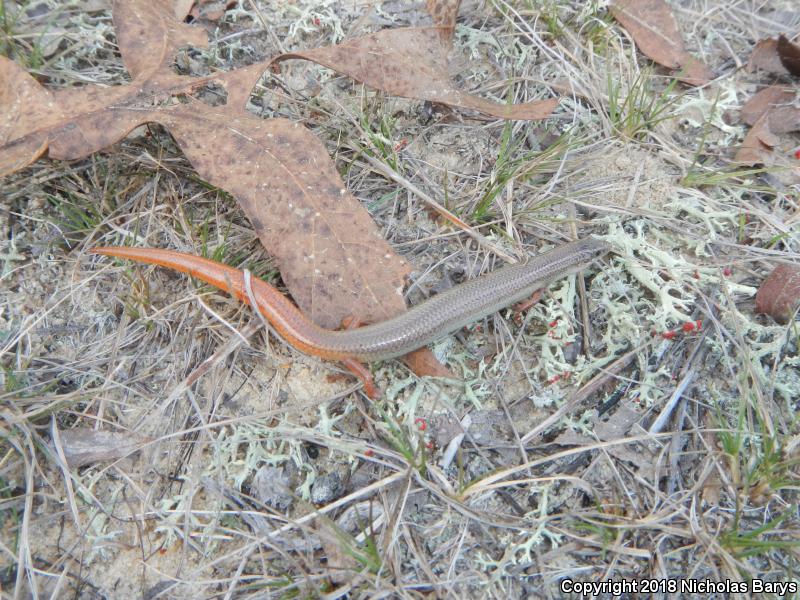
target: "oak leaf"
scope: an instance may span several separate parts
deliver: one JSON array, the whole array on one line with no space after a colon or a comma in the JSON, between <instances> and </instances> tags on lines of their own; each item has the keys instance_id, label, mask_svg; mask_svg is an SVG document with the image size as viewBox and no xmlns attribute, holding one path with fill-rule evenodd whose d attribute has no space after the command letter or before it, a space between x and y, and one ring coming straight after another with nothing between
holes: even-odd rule
<instances>
[{"instance_id":1,"label":"oak leaf","mask_svg":"<svg viewBox=\"0 0 800 600\"><path fill-rule=\"evenodd\" d=\"M448 368L438 361L430 350L426 348L422 348L411 352L403 356L402 361L411 371L420 376L440 377L454 379L457 377Z\"/></svg>"},{"instance_id":2,"label":"oak leaf","mask_svg":"<svg viewBox=\"0 0 800 600\"><path fill-rule=\"evenodd\" d=\"M114 18L122 60L133 76L131 84L113 87L88 86L50 92L11 61L0 56L0 175L16 171L48 151L50 158L69 160L81 159L120 140L136 126L153 122L163 124L173 135L202 178L232 193L251 221L262 243L275 258L294 300L309 317L324 327L336 328L344 316L354 316L365 323L386 319L406 309L400 292L409 267L390 248L361 204L347 191L322 143L301 125L282 119L263 120L243 110L249 93L265 68L265 63L206 78L183 77L171 72L174 51L185 45L205 45L205 33L176 20L171 3L165 1L131 0L114 3ZM227 105L212 108L190 97L196 89L214 82L228 91Z\"/></svg>"},{"instance_id":3,"label":"oak leaf","mask_svg":"<svg viewBox=\"0 0 800 600\"><path fill-rule=\"evenodd\" d=\"M780 176L788 182L796 183L800 178L800 170L795 159L786 153L773 151L780 143L782 134L800 130L800 108L790 105L798 90L786 86L772 85L760 91L743 105L741 112L742 121L753 126L746 135L734 158L735 162L746 165L755 165L776 166L781 168ZM800 49L782 35L778 39L770 38L759 41L753 49L748 64L748 70L759 69L779 74L788 74L787 65L793 68L800 64L795 62L800 56Z\"/></svg>"},{"instance_id":4,"label":"oak leaf","mask_svg":"<svg viewBox=\"0 0 800 600\"><path fill-rule=\"evenodd\" d=\"M777 39L773 38L767 38L757 42L748 60L747 70L751 72L759 70L780 74L788 74L788 72L782 64L777 52Z\"/></svg>"},{"instance_id":5,"label":"oak leaf","mask_svg":"<svg viewBox=\"0 0 800 600\"><path fill-rule=\"evenodd\" d=\"M431 16L435 25L440 27L440 40L447 45L451 44L456 22L457 13L460 6L461 0L427 0L426 5L426 9Z\"/></svg>"},{"instance_id":6,"label":"oak leaf","mask_svg":"<svg viewBox=\"0 0 800 600\"><path fill-rule=\"evenodd\" d=\"M734 161L741 164L752 165L760 164L773 165L778 158L772 150L780 143L780 135L786 133L800 130L800 108L789 106L779 106L768 109L759 116L748 132L735 156ZM789 164L788 166L797 169L796 165Z\"/></svg>"},{"instance_id":7,"label":"oak leaf","mask_svg":"<svg viewBox=\"0 0 800 600\"><path fill-rule=\"evenodd\" d=\"M795 76L800 76L800 46L790 41L782 34L778 37L777 49L778 55L781 62L785 69L791 74Z\"/></svg>"},{"instance_id":8,"label":"oak leaf","mask_svg":"<svg viewBox=\"0 0 800 600\"><path fill-rule=\"evenodd\" d=\"M690 85L704 85L714 78L714 74L706 64L692 56L686 49L676 21L672 12L664 0L613 0L609 8L612 15L631 35L640 51L653 61L678 72L678 79Z\"/></svg>"},{"instance_id":9,"label":"oak leaf","mask_svg":"<svg viewBox=\"0 0 800 600\"><path fill-rule=\"evenodd\" d=\"M383 30L363 37L347 40L337 45L285 53L274 58L275 63L295 58L309 60L345 74L361 83L394 95L439 103L476 111L499 118L529 120L543 119L550 115L559 103L557 98L512 105L500 104L459 90L450 77L448 69L448 49L441 36L442 27L420 27Z\"/></svg>"},{"instance_id":10,"label":"oak leaf","mask_svg":"<svg viewBox=\"0 0 800 600\"><path fill-rule=\"evenodd\" d=\"M766 38L758 42L755 46L748 61L748 71L762 70L781 75L791 74L800 77L800 47L781 34L778 38Z\"/></svg>"},{"instance_id":11,"label":"oak leaf","mask_svg":"<svg viewBox=\"0 0 800 600\"><path fill-rule=\"evenodd\" d=\"M747 124L753 126L762 115L778 106L790 103L795 98L795 89L777 85L771 85L761 90L746 102L742 107L740 115L742 120Z\"/></svg>"}]
</instances>

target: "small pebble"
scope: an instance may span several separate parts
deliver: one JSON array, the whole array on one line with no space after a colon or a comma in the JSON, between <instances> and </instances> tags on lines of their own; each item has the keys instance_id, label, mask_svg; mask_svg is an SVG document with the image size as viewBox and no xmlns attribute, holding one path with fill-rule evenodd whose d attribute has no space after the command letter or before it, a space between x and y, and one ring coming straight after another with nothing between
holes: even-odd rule
<instances>
[{"instance_id":1,"label":"small pebble","mask_svg":"<svg viewBox=\"0 0 800 600\"><path fill-rule=\"evenodd\" d=\"M327 474L322 475L315 480L311 488L311 501L315 504L326 504L341 496L344 490L344 486L338 473L332 472Z\"/></svg>"},{"instance_id":2,"label":"small pebble","mask_svg":"<svg viewBox=\"0 0 800 600\"><path fill-rule=\"evenodd\" d=\"M285 471L285 469L271 466L262 466L255 474L251 488L254 496L262 502L279 510L285 510L292 504L293 498L291 491L291 482L290 478Z\"/></svg>"}]
</instances>

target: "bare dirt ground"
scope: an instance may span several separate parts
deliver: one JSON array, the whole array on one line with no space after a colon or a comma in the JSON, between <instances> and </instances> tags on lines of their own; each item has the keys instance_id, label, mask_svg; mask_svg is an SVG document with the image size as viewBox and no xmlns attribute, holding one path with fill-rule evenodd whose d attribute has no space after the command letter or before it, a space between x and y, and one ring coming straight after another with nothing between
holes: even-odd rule
<instances>
[{"instance_id":1,"label":"bare dirt ground","mask_svg":"<svg viewBox=\"0 0 800 600\"><path fill-rule=\"evenodd\" d=\"M392 245L415 267L407 298L412 305L443 286L501 264L466 236L435 220L414 192L379 173L365 158L380 161L508 250L537 252L573 236L599 235L616 247L603 264L553 285L520 321L506 310L433 347L459 380L418 379L395 360L371 366L384 398L371 403L336 365L305 356L267 336L257 315L224 294L172 272L88 255L89 247L127 243L210 255L280 284L279 275L232 197L201 182L164 129L140 128L121 143L78 163L42 161L0 182L0 358L2 385L0 456L0 582L2 597L165 598L560 597L563 582L679 579L786 582L798 579L798 487L800 378L797 321L784 326L754 312L754 293L777 261L800 261L800 188L789 172L743 170L729 162L745 131L736 111L767 80L742 66L759 38L800 30L800 12L794 2L671 2L689 50L712 67L718 79L701 88L669 87L670 78L640 54L601 2L464 1L454 38L453 71L463 89L503 102L564 96L554 116L542 122L507 122L377 92L311 63L293 60L261 79L248 108L256 114L294 119L323 139L349 190L366 205ZM209 51L183 50L176 64L193 75L239 67L289 49L317 47L386 27L413 26L424 8L413 1L240 1L218 21L200 21L212 40ZM2 51L51 87L126 83L107 2L34 1L1 3ZM88 447L83 466L68 467L63 448ZM110 460L126 445L138 451ZM800 140L786 137L787 153Z\"/></svg>"}]
</instances>

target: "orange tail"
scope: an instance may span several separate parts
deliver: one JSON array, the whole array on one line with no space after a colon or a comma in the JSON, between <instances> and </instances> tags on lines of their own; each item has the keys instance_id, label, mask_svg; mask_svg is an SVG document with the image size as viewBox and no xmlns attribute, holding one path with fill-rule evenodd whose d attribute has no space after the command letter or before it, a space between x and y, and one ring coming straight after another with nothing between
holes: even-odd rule
<instances>
[{"instance_id":1,"label":"orange tail","mask_svg":"<svg viewBox=\"0 0 800 600\"><path fill-rule=\"evenodd\" d=\"M244 275L242 271L209 259L169 250L150 248L118 247L100 247L89 250L89 253L120 257L170 268L190 275L219 288L233 295L245 303L250 304L244 281Z\"/></svg>"},{"instance_id":2,"label":"orange tail","mask_svg":"<svg viewBox=\"0 0 800 600\"><path fill-rule=\"evenodd\" d=\"M112 247L102 247L89 250L92 253L120 257L157 265L173 269L188 274L229 293L247 304L251 304L245 281L245 277L242 271L209 259L169 250L150 248ZM274 329L283 339L303 352L336 360L341 358L341 353L331 350L320 343L320 336L325 332L301 313L297 307L285 296L272 286L259 278L253 277L250 282L252 294L257 310L270 322Z\"/></svg>"}]
</instances>

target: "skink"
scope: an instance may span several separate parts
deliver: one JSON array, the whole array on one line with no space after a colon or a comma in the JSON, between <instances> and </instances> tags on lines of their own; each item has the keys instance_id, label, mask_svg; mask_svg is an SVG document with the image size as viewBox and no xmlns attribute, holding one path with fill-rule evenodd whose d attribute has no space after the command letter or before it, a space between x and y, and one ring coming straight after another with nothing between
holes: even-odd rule
<instances>
[{"instance_id":1,"label":"skink","mask_svg":"<svg viewBox=\"0 0 800 600\"><path fill-rule=\"evenodd\" d=\"M375 391L367 370L358 363L384 360L411 352L524 298L553 281L583 268L610 251L609 243L590 237L559 246L548 252L531 257L527 261L504 267L456 286L435 296L403 313L388 320L352 329L328 330L320 327L305 316L290 300L271 285L257 278L248 278L243 271L211 260L174 251L148 248L100 247L92 249L92 253L126 258L171 268L188 274L228 292L249 305L251 296L261 312L281 338L302 352L330 360L341 361L363 379L368 393L372 396ZM247 288L246 279L250 279L250 294Z\"/></svg>"}]
</instances>

